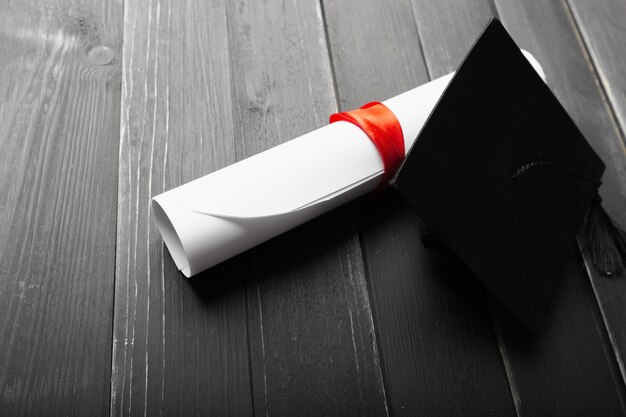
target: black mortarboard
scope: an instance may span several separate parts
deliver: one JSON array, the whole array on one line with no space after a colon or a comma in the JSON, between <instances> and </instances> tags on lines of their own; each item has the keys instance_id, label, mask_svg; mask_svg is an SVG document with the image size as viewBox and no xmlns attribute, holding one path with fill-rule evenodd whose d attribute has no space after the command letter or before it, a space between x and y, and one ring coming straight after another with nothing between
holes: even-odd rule
<instances>
[{"instance_id":1,"label":"black mortarboard","mask_svg":"<svg viewBox=\"0 0 626 417\"><path fill-rule=\"evenodd\" d=\"M576 236L594 199L605 167L571 119L498 20L492 19L459 68L430 116L392 182L392 186L401 194L430 228L484 283L503 304L530 329L537 328L546 309Z\"/></svg>"}]
</instances>

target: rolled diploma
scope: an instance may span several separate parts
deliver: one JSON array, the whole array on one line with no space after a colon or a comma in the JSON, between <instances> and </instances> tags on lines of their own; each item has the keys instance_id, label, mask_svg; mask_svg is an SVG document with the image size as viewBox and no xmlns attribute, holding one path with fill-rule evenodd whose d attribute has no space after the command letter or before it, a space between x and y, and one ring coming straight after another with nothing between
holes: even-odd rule
<instances>
[{"instance_id":1,"label":"rolled diploma","mask_svg":"<svg viewBox=\"0 0 626 417\"><path fill-rule=\"evenodd\" d=\"M362 130L351 123L341 121L330 124L292 140L154 197L151 204L152 212L164 241L177 267L185 276L190 277L351 200L377 188L383 173L383 162L375 146ZM402 128L407 153L430 113L452 77L452 73L382 102L395 114ZM545 76L539 64L530 53L523 51L529 61L545 81Z\"/></svg>"}]
</instances>

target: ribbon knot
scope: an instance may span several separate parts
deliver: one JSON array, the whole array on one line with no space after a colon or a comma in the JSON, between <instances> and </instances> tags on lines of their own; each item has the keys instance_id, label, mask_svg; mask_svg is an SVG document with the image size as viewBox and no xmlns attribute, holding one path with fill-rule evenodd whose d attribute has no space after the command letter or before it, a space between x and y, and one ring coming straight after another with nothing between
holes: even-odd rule
<instances>
[{"instance_id":1,"label":"ribbon knot","mask_svg":"<svg viewBox=\"0 0 626 417\"><path fill-rule=\"evenodd\" d=\"M376 147L382 159L384 167L384 173L381 182L381 187L387 185L399 167L405 155L404 138L401 126L394 113L386 106L379 102L372 102L364 105L359 109L346 112L335 113L330 116L330 123L341 121L345 121L353 124L359 127L370 139Z\"/></svg>"}]
</instances>

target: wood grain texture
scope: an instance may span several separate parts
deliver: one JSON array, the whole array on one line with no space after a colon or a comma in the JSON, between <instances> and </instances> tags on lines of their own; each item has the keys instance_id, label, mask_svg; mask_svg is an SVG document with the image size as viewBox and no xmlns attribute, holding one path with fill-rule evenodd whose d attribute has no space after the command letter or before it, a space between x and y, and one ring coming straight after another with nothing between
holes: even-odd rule
<instances>
[{"instance_id":1,"label":"wood grain texture","mask_svg":"<svg viewBox=\"0 0 626 417\"><path fill-rule=\"evenodd\" d=\"M617 368L615 357L608 342L606 329L599 317L597 302L589 295L590 289L586 282L587 278L578 270L580 263L573 256L569 268L547 319L546 330L533 337L534 349L523 349L520 344L521 335L505 337L505 350L511 353L511 372L521 398L521 413L525 415L550 414L566 410L575 414L624 415L624 385ZM616 128L575 30L569 11L562 3L556 2L498 0L496 4L503 22L522 48L532 51L546 72L549 85L591 144L608 165L601 191L608 209L623 207L626 187L623 174L625 166L623 144L617 134ZM533 365L541 362L542 378L531 377L529 370ZM541 389L552 394L548 396L533 396ZM596 295L602 301L607 295L598 290ZM568 381L559 385L553 383L558 380ZM623 327L614 323L614 327Z\"/></svg>"},{"instance_id":2,"label":"wood grain texture","mask_svg":"<svg viewBox=\"0 0 626 417\"><path fill-rule=\"evenodd\" d=\"M551 416L555 415L574 416L624 416L624 389L590 284L576 246L572 245L571 257L565 269L565 278L559 287L550 310L540 330L533 335L521 327L516 320L494 302L497 323L515 391L514 395L520 416Z\"/></svg>"},{"instance_id":3,"label":"wood grain texture","mask_svg":"<svg viewBox=\"0 0 626 417\"><path fill-rule=\"evenodd\" d=\"M0 344L0 416L105 415L108 411L110 367L110 341L115 251L115 206L119 115L121 31L122 8L119 4L94 1L32 1L28 2L3 2L0 6L0 171Z\"/></svg>"},{"instance_id":4,"label":"wood grain texture","mask_svg":"<svg viewBox=\"0 0 626 417\"><path fill-rule=\"evenodd\" d=\"M113 373L111 381L111 415L247 416L253 414L248 365L245 292L239 282L242 275L238 261L226 263L188 281L177 271L150 217L149 200L154 195L235 162L234 130L232 116L226 6L223 2L153 0L147 3L132 0L125 3L123 72L117 237L117 255L113 347Z\"/></svg>"},{"instance_id":5,"label":"wood grain texture","mask_svg":"<svg viewBox=\"0 0 626 417\"><path fill-rule=\"evenodd\" d=\"M0 416L97 415L126 416L437 415L625 415L626 280L601 278L573 250L567 273L542 329L532 336L521 328L452 257L421 248L416 216L391 192L366 196L188 280L177 271L148 213L152 196L324 125L330 113L386 98L454 70L491 15L498 13L521 47L531 50L543 65L551 87L608 166L601 192L609 213L626 225L626 180L625 5L621 2L490 0L397 0L385 2L370 0L210 0L135 0L104 2L92 0L8 1L0 3L0 344Z\"/></svg>"},{"instance_id":6,"label":"wood grain texture","mask_svg":"<svg viewBox=\"0 0 626 417\"><path fill-rule=\"evenodd\" d=\"M363 198L354 206L358 215L361 240L366 262L391 408L394 415L511 415L515 413L491 320L488 305L481 285L465 269L449 256L425 249L419 241L418 218L392 191ZM411 6L409 2L345 1L325 0L325 6L330 44L342 110L349 110L371 100L382 100L428 81L428 75ZM434 73L443 74L448 63L433 51L446 42L449 54L463 56L462 45L454 36L471 39L477 26L463 27L461 23L456 33L438 33L446 39L421 38L429 65ZM419 31L432 31L437 24L435 5L429 2L418 6L415 13L421 16Z\"/></svg>"},{"instance_id":7,"label":"wood grain texture","mask_svg":"<svg viewBox=\"0 0 626 417\"><path fill-rule=\"evenodd\" d=\"M355 225L344 207L266 243L242 256L250 266L247 292L252 383L256 415L342 416L355 415L381 416L388 413L361 255ZM235 104L236 145L238 158L247 157L326 124L329 115L337 110L322 18L322 10L319 1L265 2L250 0L229 4L229 33Z\"/></svg>"},{"instance_id":8,"label":"wood grain texture","mask_svg":"<svg viewBox=\"0 0 626 417\"><path fill-rule=\"evenodd\" d=\"M626 75L624 71L626 64L626 3L617 1L604 1L598 4L580 1L570 1L569 5L573 15L573 19L581 36L580 40L586 51L599 79L606 101L603 103L617 120L616 124L609 123L599 132L607 131L608 137L598 144L609 167L603 188L604 204L620 225L626 225L626 154L624 134L626 130ZM607 328L615 350L622 375L626 380L626 369L624 365L626 354L626 329L623 323L626 316L626 271L621 276L610 279L601 276L592 268L588 269Z\"/></svg>"},{"instance_id":9,"label":"wood grain texture","mask_svg":"<svg viewBox=\"0 0 626 417\"><path fill-rule=\"evenodd\" d=\"M475 0L471 1L459 0L449 0L433 2L425 0L411 0L420 36L422 40L424 54L431 78L436 78L455 71L491 17L495 16L495 10L489 0Z\"/></svg>"},{"instance_id":10,"label":"wood grain texture","mask_svg":"<svg viewBox=\"0 0 626 417\"><path fill-rule=\"evenodd\" d=\"M626 66L626 3L619 0L605 0L599 3L577 0L569 0L567 2L573 14L576 24L603 88L613 108L623 132L626 128L626 74L624 70Z\"/></svg>"}]
</instances>

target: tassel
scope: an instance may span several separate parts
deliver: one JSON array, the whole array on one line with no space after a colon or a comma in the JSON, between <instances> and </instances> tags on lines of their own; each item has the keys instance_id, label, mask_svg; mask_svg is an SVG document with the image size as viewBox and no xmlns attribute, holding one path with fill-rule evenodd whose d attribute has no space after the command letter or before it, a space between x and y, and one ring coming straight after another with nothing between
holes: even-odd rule
<instances>
[{"instance_id":1,"label":"tassel","mask_svg":"<svg viewBox=\"0 0 626 417\"><path fill-rule=\"evenodd\" d=\"M602 274L608 277L616 275L624 268L626 261L626 234L612 218L608 214L601 205L602 200L598 193L595 198L587 214L582 236L583 246L588 253L595 268Z\"/></svg>"}]
</instances>

